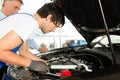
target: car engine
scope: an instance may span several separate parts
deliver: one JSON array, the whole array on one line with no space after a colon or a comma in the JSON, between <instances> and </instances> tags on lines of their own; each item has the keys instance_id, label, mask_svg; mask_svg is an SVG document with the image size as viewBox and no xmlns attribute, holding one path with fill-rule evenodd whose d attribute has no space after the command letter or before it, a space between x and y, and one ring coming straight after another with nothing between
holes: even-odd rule
<instances>
[{"instance_id":1,"label":"car engine","mask_svg":"<svg viewBox=\"0 0 120 80\"><path fill-rule=\"evenodd\" d=\"M96 50L86 49L82 49L78 47L73 47L75 48L65 48L53 51L52 50L49 54L45 54L38 57L42 57L40 58L44 59L48 62L49 66L49 70L46 74L42 74L42 75L37 72L31 71L29 69L16 66L9 66L8 71L9 72L7 72L10 77L14 80L61 80L67 78L65 77L76 76L86 73L90 73L94 72L108 68L112 66L112 61L111 57L110 57L104 53L102 50L102 52L97 50L96 52Z\"/></svg>"}]
</instances>

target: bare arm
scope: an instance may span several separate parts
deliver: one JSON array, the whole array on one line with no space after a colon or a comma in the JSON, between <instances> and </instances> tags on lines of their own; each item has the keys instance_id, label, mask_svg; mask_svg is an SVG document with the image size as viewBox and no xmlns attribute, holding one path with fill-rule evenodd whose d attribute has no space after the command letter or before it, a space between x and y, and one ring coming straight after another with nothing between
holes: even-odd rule
<instances>
[{"instance_id":1,"label":"bare arm","mask_svg":"<svg viewBox=\"0 0 120 80\"><path fill-rule=\"evenodd\" d=\"M9 64L23 66L24 67L28 67L30 65L31 61L30 59L23 57L17 55L10 51L11 50L15 48L17 46L22 43L22 39L13 31L10 31L9 33L4 36L4 37L0 39L0 61L1 61L5 62Z\"/></svg>"},{"instance_id":2,"label":"bare arm","mask_svg":"<svg viewBox=\"0 0 120 80\"><path fill-rule=\"evenodd\" d=\"M21 47L19 50L19 55L22 56L23 56L30 59L35 60L42 61L46 63L46 61L42 59L41 59L33 54L33 53L28 50L28 45L27 40Z\"/></svg>"}]
</instances>

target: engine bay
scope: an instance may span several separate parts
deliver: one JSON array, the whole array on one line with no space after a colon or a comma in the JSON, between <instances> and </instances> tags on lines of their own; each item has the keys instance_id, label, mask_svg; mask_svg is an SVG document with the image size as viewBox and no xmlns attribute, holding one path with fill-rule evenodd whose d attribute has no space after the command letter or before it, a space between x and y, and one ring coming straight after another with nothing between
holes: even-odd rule
<instances>
[{"instance_id":1,"label":"engine bay","mask_svg":"<svg viewBox=\"0 0 120 80\"><path fill-rule=\"evenodd\" d=\"M86 73L90 73L95 72L106 69L106 68L110 68L111 67L113 63L112 62L112 58L107 55L106 54L106 53L99 51L97 51L93 49L82 49L78 47L73 47L75 48L64 48L59 50L61 51L55 50L56 51L52 51L48 54L46 54L39 56L39 57L47 61L49 67L49 71L45 74L43 75L42 73L42 75L37 72L31 71L29 69L15 66L9 66L8 71L8 75L14 80L61 80L67 78L65 77L76 76Z\"/></svg>"}]
</instances>

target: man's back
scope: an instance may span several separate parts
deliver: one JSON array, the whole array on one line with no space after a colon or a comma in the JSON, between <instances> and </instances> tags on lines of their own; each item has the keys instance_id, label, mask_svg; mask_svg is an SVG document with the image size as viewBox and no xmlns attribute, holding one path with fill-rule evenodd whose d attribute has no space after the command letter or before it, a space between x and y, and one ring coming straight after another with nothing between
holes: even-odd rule
<instances>
[{"instance_id":1,"label":"man's back","mask_svg":"<svg viewBox=\"0 0 120 80\"><path fill-rule=\"evenodd\" d=\"M30 31L31 31L32 34L32 31L36 30L37 28L38 30L38 25L36 21L32 15L21 13L17 14L15 14L5 18L4 19L0 21L0 27L1 25L0 30L0 38L6 34L8 32L13 29L16 33L19 32L18 35L20 36L24 35L24 37L22 37L24 41L24 38L26 41L25 36L26 38L28 34L29 35L27 32ZM26 33L23 33L23 31L27 31L26 32Z\"/></svg>"}]
</instances>

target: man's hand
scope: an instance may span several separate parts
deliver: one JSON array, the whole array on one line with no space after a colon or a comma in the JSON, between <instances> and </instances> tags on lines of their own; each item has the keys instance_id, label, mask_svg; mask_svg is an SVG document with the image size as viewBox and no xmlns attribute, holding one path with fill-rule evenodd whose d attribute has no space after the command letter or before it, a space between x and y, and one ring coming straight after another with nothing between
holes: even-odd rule
<instances>
[{"instance_id":1,"label":"man's hand","mask_svg":"<svg viewBox=\"0 0 120 80\"><path fill-rule=\"evenodd\" d=\"M41 61L35 61L33 60L30 65L29 68L30 70L39 72L40 74L44 74L48 72L49 70L49 69L46 63L45 63Z\"/></svg>"}]
</instances>

